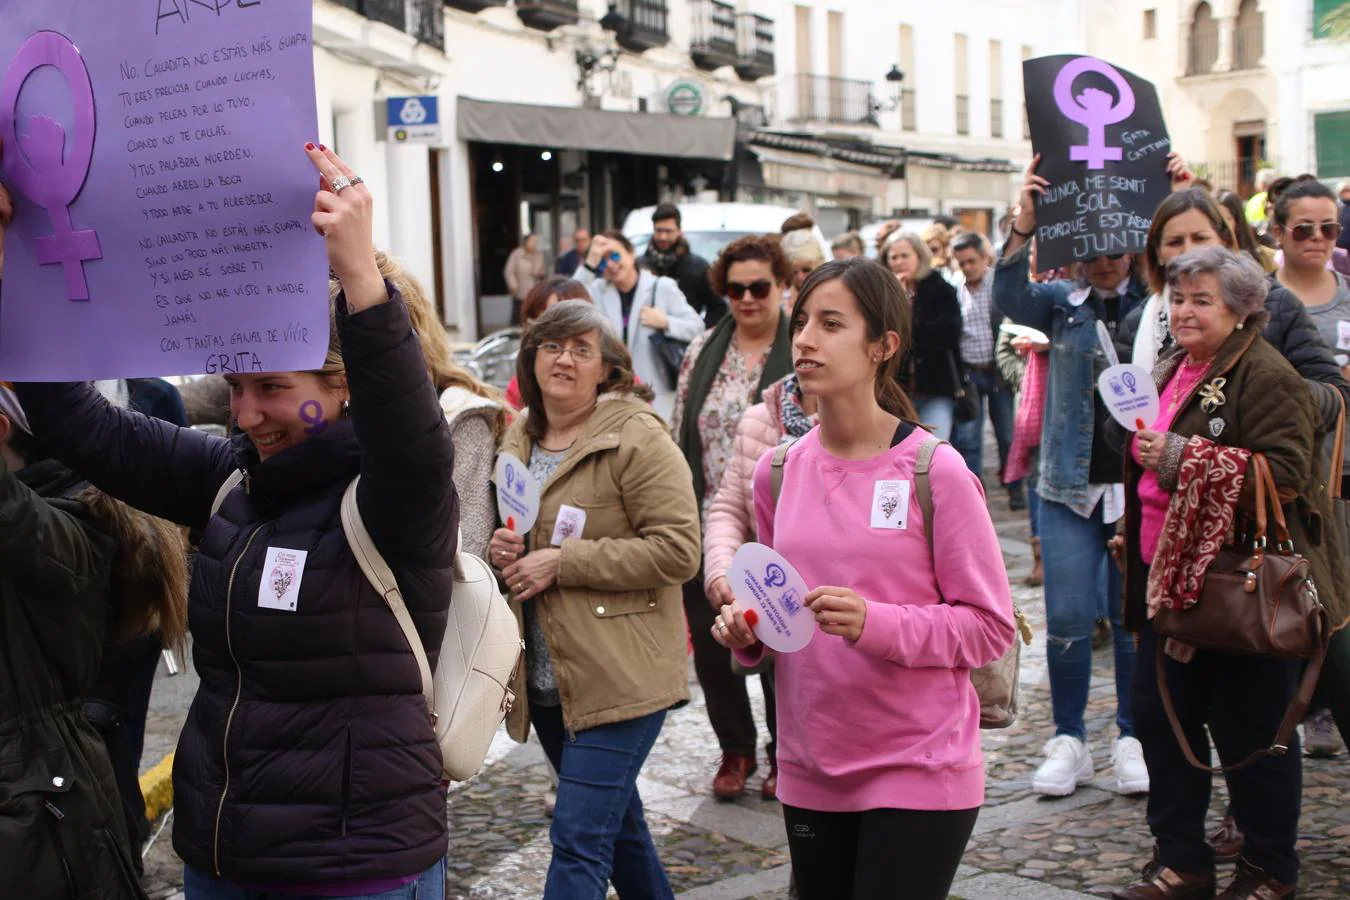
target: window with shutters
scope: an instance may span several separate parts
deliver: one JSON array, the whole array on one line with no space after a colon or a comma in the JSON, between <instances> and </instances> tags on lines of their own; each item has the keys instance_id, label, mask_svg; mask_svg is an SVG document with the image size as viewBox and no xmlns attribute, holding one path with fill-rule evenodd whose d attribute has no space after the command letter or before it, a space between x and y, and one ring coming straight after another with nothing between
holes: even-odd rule
<instances>
[{"instance_id":1,"label":"window with shutters","mask_svg":"<svg viewBox=\"0 0 1350 900\"><path fill-rule=\"evenodd\" d=\"M1338 178L1350 176L1350 110L1322 113L1315 116L1315 142L1318 177L1323 179Z\"/></svg>"}]
</instances>

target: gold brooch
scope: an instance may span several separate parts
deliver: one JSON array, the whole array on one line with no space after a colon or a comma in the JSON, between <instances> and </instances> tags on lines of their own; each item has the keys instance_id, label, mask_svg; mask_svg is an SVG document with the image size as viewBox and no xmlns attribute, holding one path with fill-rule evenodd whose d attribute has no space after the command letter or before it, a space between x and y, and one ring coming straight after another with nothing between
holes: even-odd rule
<instances>
[{"instance_id":1,"label":"gold brooch","mask_svg":"<svg viewBox=\"0 0 1350 900\"><path fill-rule=\"evenodd\" d=\"M1199 393L1201 400L1200 406L1204 412L1212 414L1227 401L1222 389L1227 385L1227 379L1221 377L1213 380L1202 388Z\"/></svg>"}]
</instances>

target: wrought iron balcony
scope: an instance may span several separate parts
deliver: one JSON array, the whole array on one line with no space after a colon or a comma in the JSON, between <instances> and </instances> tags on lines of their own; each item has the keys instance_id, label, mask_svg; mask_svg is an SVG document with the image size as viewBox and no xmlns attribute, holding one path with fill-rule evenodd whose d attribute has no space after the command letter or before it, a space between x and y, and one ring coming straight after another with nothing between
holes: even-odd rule
<instances>
[{"instance_id":1,"label":"wrought iron balcony","mask_svg":"<svg viewBox=\"0 0 1350 900\"><path fill-rule=\"evenodd\" d=\"M709 71L726 66L736 65L739 61L737 41L737 12L733 5L722 0L694 0L691 4L692 20L691 57L697 67Z\"/></svg>"},{"instance_id":2,"label":"wrought iron balcony","mask_svg":"<svg viewBox=\"0 0 1350 900\"><path fill-rule=\"evenodd\" d=\"M645 50L663 46L669 41L668 28L668 10L665 0L618 0L615 8L624 16L625 26L616 33L616 39L621 46L633 52L641 53Z\"/></svg>"},{"instance_id":3,"label":"wrought iron balcony","mask_svg":"<svg viewBox=\"0 0 1350 900\"><path fill-rule=\"evenodd\" d=\"M526 0L516 6L517 14L524 25L543 31L551 31L559 27L576 24L581 20L576 0Z\"/></svg>"},{"instance_id":4,"label":"wrought iron balcony","mask_svg":"<svg viewBox=\"0 0 1350 900\"><path fill-rule=\"evenodd\" d=\"M355 11L374 21L383 23L406 33L420 42L444 50L444 17L442 0L340 0L342 5Z\"/></svg>"},{"instance_id":5,"label":"wrought iron balcony","mask_svg":"<svg viewBox=\"0 0 1350 900\"><path fill-rule=\"evenodd\" d=\"M774 20L754 13L740 13L737 18L739 59L736 66L737 73L744 80L751 81L774 75L776 70L774 48Z\"/></svg>"},{"instance_id":6,"label":"wrought iron balcony","mask_svg":"<svg viewBox=\"0 0 1350 900\"><path fill-rule=\"evenodd\" d=\"M797 122L821 122L837 124L873 125L871 82L810 74L798 74L787 85L790 96L786 98L790 110L788 119Z\"/></svg>"}]
</instances>

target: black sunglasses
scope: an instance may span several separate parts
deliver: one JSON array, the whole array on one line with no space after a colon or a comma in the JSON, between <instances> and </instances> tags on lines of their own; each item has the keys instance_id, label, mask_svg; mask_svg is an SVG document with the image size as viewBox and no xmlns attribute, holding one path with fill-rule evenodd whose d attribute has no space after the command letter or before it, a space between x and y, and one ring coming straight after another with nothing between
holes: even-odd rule
<instances>
[{"instance_id":1,"label":"black sunglasses","mask_svg":"<svg viewBox=\"0 0 1350 900\"><path fill-rule=\"evenodd\" d=\"M1334 241L1340 234L1342 230L1341 223L1325 221L1320 223L1299 223L1289 228L1290 233L1295 241L1304 242L1312 239L1319 230L1322 238L1328 241Z\"/></svg>"},{"instance_id":2,"label":"black sunglasses","mask_svg":"<svg viewBox=\"0 0 1350 900\"><path fill-rule=\"evenodd\" d=\"M727 294L730 299L740 301L748 291L755 300L762 300L768 297L773 286L772 281L761 279L748 284L733 282L727 282Z\"/></svg>"}]
</instances>

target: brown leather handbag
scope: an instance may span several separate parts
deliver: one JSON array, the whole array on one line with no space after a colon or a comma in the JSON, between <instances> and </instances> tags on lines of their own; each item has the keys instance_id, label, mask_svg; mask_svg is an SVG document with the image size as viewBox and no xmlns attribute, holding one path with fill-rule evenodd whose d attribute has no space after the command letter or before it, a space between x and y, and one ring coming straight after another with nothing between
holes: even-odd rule
<instances>
[{"instance_id":1,"label":"brown leather handbag","mask_svg":"<svg viewBox=\"0 0 1350 900\"><path fill-rule=\"evenodd\" d=\"M1167 650L1157 653L1158 684L1165 710L1180 747L1192 766L1214 773L1238 770L1265 756L1284 754L1309 704L1323 664L1331 632L1307 559L1295 550L1269 465L1263 454L1253 454L1247 470L1255 485L1256 532L1249 551L1232 545L1222 549L1209 568L1199 601L1188 609L1162 608L1151 625ZM1238 655L1309 660L1300 687L1270 746L1233 765L1213 768L1198 762L1177 718L1166 682L1164 655L1175 655L1175 642L1197 649ZM1275 550L1268 549L1268 523L1274 521Z\"/></svg>"}]
</instances>

